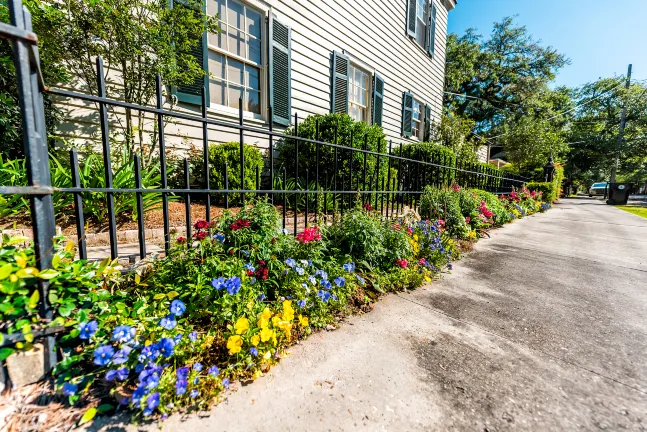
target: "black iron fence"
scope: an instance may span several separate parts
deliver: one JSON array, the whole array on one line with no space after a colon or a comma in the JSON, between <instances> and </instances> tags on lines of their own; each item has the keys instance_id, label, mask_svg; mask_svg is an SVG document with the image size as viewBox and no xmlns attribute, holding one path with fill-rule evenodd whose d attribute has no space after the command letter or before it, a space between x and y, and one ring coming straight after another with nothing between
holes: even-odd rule
<instances>
[{"instance_id":1,"label":"black iron fence","mask_svg":"<svg viewBox=\"0 0 647 432\"><path fill-rule=\"evenodd\" d=\"M107 97L102 58L96 59L97 95L46 87L40 72L37 37L32 31L30 14L19 0L9 0L11 25L0 23L0 36L10 40L13 47L22 118L22 134L26 159L28 185L19 187L0 186L0 194L30 196L31 219L38 270L51 268L56 216L52 200L53 193L72 194L79 256L82 260L87 258L83 196L88 193L105 194L111 258L119 257L117 216L115 212L115 194L133 194L136 198L139 257L147 257L143 198L147 194L160 194L163 223L163 240L166 251L170 250L172 229L169 219L169 197L180 196L186 208L186 236L191 239L191 200L200 200L205 206L205 220L210 221L215 197L223 197L222 205L229 209L231 196L239 196L243 205L248 195L266 196L281 209L284 228L296 234L300 227L328 220L332 214L340 217L360 200L363 205L369 205L383 218L395 217L406 207L416 208L426 185L448 186L454 181L464 187L474 187L497 193L504 193L522 185L526 180L516 175L504 175L501 170L475 163L459 160L449 166L444 156L431 154L426 157L415 154L405 145L389 142L384 152L370 150L367 142L363 149L347 145L354 137L339 137L335 128L334 142L322 142L318 123L314 139L298 136L299 117L294 114L293 134L273 130L272 123L265 128L245 124L241 100L238 123L217 120L207 116L207 102L203 88L201 114L164 109L162 79L156 78L156 106L142 106ZM77 149L70 150L72 187L54 188L51 183L43 99L44 92L64 98L94 103L98 108L105 187L86 187L81 184ZM109 109L129 109L155 116L158 139L161 186L156 188L145 188L142 183L141 155L133 154L135 187L123 188L113 186ZM184 188L169 187L164 123L169 119L198 123L202 127L203 179L199 187L191 187L188 159L183 160ZM240 171L233 173L224 165L224 187L211 188L209 152L209 126L234 131L238 135L240 147ZM253 134L268 137L265 168L255 172L255 188L245 188L245 165L243 148L246 137ZM288 140L294 145L294 167L290 173L275 155L276 145ZM44 340L46 356L45 366L47 371L56 363L55 336L53 330L34 334ZM53 313L48 302L48 281L39 280L40 316L51 321ZM314 151L314 166L299 166L299 145ZM333 155L332 167L320 167L321 149L330 149ZM240 176L240 189L228 188L231 176ZM9 336L4 344L14 343L21 338ZM267 118L272 119L271 106Z\"/></svg>"}]
</instances>

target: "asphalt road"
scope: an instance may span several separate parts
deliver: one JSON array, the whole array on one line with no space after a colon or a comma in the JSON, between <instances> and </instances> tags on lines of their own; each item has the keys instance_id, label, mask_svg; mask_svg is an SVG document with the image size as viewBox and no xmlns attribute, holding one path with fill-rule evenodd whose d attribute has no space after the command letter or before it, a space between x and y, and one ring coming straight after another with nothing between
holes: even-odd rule
<instances>
[{"instance_id":1,"label":"asphalt road","mask_svg":"<svg viewBox=\"0 0 647 432\"><path fill-rule=\"evenodd\" d=\"M647 220L603 204L596 199L565 199L546 214L532 216L493 232L490 239L484 239L443 279L411 293L389 296L366 315L354 318L336 331L318 333L297 347L271 373L229 395L228 400L204 415L172 416L162 425L166 431L372 431L381 430L496 431L647 430ZM122 430L115 422L103 423L104 430ZM126 429L141 430L141 426Z\"/></svg>"}]
</instances>

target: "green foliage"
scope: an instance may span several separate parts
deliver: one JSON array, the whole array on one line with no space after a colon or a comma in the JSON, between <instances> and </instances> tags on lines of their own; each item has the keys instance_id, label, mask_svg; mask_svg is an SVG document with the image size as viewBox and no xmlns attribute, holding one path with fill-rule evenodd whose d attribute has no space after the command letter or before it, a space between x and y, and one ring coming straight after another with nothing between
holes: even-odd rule
<instances>
[{"instance_id":1,"label":"green foliage","mask_svg":"<svg viewBox=\"0 0 647 432\"><path fill-rule=\"evenodd\" d=\"M380 126L374 125L370 126L363 122L356 122L346 114L328 114L324 115L311 115L299 123L298 130L298 136L303 138L316 139L316 125L319 124L319 141L338 144L359 149L366 149L373 152L387 153L387 145L384 132ZM338 189L341 189L342 180L347 186L350 173L351 157L353 165L352 185L363 180L364 154L353 151L351 156L348 151L337 150L337 165L335 165L335 149L330 146L321 145L319 151L319 178L322 185L326 176L330 185L336 172ZM310 170L310 178L314 178L316 167L316 144L298 142L299 166L298 180L301 185L305 179L305 169ZM285 168L288 176L295 178L297 139L286 138L276 144L281 166ZM373 155L366 155L366 179L369 184L374 183L376 174L379 171L380 178L387 179L388 162L385 157L380 158L379 170L377 166L377 157ZM286 135L295 135L294 126L286 130Z\"/></svg>"},{"instance_id":2,"label":"green foliage","mask_svg":"<svg viewBox=\"0 0 647 432\"><path fill-rule=\"evenodd\" d=\"M476 122L469 118L451 113L449 114L443 114L439 123L434 122L431 126L431 136L430 141L440 144L449 149L462 160L467 161L476 161L476 151L486 143L480 136L473 133L476 126Z\"/></svg>"},{"instance_id":3,"label":"green foliage","mask_svg":"<svg viewBox=\"0 0 647 432\"><path fill-rule=\"evenodd\" d=\"M241 189L240 165L240 145L237 141L221 144L210 144L209 149L210 173L210 187L213 189L225 189L225 164L227 165L228 179L228 189ZM256 190L256 171L262 172L264 166L263 155L259 149L249 144L244 144L244 164L245 170L244 189L252 190ZM229 198L235 202L240 202L241 193L230 193ZM255 193L246 193L247 198L255 197ZM204 176L196 175L197 181L203 184L199 179ZM224 200L224 194L219 194L219 199ZM202 168L197 172L202 173Z\"/></svg>"},{"instance_id":4,"label":"green foliage","mask_svg":"<svg viewBox=\"0 0 647 432\"><path fill-rule=\"evenodd\" d=\"M0 44L0 137L0 155L5 158L14 159L24 157L21 127L21 116L19 108L18 91L11 45L8 39L1 39ZM66 53L59 49L60 41L57 35L51 32L51 28L60 24L56 11L53 5L40 0L23 0L23 4L31 13L34 32L38 35L41 71L46 84L52 85L69 83L70 76L63 63ZM45 106L45 118L48 134L52 134L54 127L61 119L63 113L55 106L49 94L43 94ZM0 3L0 22L9 23L9 13L6 0Z\"/></svg>"},{"instance_id":5,"label":"green foliage","mask_svg":"<svg viewBox=\"0 0 647 432\"><path fill-rule=\"evenodd\" d=\"M457 160L456 156L450 148L435 143L427 142L414 143L406 144L393 150L395 155L414 160L420 160L426 162L430 162L448 167L456 167ZM401 183L405 179L409 179L412 184L428 185L431 179L441 184L450 185L456 177L456 171L451 169L436 167L428 167L425 169L421 169L415 164L409 164L405 162L393 161L399 171Z\"/></svg>"},{"instance_id":6,"label":"green foliage","mask_svg":"<svg viewBox=\"0 0 647 432\"><path fill-rule=\"evenodd\" d=\"M488 192L477 189L473 191L478 201L482 201L486 203L486 208L493 213L492 220L494 226L500 226L511 221L512 219L509 211L498 196Z\"/></svg>"},{"instance_id":7,"label":"green foliage","mask_svg":"<svg viewBox=\"0 0 647 432\"><path fill-rule=\"evenodd\" d=\"M551 202L555 201L558 197L557 190L555 186L555 182L529 182L526 186L531 190L537 191L542 193L542 197L544 201Z\"/></svg>"},{"instance_id":8,"label":"green foliage","mask_svg":"<svg viewBox=\"0 0 647 432\"><path fill-rule=\"evenodd\" d=\"M420 200L420 214L423 219L434 220L443 220L446 230L450 236L460 238L466 238L469 232L469 228L462 211L460 199L452 190L446 189L440 189L427 186Z\"/></svg>"}]
</instances>

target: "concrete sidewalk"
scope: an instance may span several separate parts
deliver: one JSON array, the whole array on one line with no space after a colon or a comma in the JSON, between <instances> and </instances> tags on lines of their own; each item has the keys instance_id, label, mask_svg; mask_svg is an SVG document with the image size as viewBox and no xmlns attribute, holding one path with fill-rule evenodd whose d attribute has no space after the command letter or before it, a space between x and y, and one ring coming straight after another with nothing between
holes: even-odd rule
<instances>
[{"instance_id":1,"label":"concrete sidewalk","mask_svg":"<svg viewBox=\"0 0 647 432\"><path fill-rule=\"evenodd\" d=\"M209 431L448 430L487 431L516 430L647 430L647 220L590 199L565 199L546 214L529 217L492 233L492 238L484 240L442 280L411 293L387 296L370 314L352 319L337 331L318 333L299 346L266 376L236 392L205 416L172 416L162 426L169 431ZM120 425L103 423L103 430L121 430ZM124 426L128 430L139 430L143 427Z\"/></svg>"}]
</instances>

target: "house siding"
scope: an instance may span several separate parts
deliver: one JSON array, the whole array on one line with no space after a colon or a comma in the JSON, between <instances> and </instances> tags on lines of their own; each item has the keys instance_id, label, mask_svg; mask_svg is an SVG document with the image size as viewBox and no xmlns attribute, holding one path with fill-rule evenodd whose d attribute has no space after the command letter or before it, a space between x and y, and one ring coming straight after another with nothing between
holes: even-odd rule
<instances>
[{"instance_id":1,"label":"house siding","mask_svg":"<svg viewBox=\"0 0 647 432\"><path fill-rule=\"evenodd\" d=\"M401 136L402 94L406 91L411 92L420 101L431 105L432 121L438 121L441 115L443 90L448 9L442 0L432 0L437 7L435 45L433 57L406 35L407 0L360 0L349 2L342 0L286 0L265 2L250 0L249 5L271 10L292 28L292 117L296 112L301 119L313 114L330 113L330 73L331 53L336 50L351 56L351 62L357 61L374 69L385 81L382 125L387 138L397 143L414 141ZM62 101L69 118L59 129L59 135L77 144L99 142L96 106L68 100ZM168 125L165 130L167 147L179 149L190 143L202 147L202 130L200 124L182 123ZM210 126L209 140L216 143L238 140L238 132L232 129L226 130ZM260 147L268 147L266 136L246 134L245 141ZM147 133L152 131L155 121L149 114L144 126ZM210 117L237 122L236 118L210 112ZM177 109L199 113L199 108L181 104ZM114 126L118 125L117 117L124 116L119 110L114 110L111 115ZM246 124L262 127L268 126L262 121L246 120ZM267 100L266 87L262 97Z\"/></svg>"}]
</instances>

